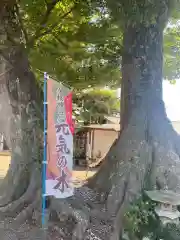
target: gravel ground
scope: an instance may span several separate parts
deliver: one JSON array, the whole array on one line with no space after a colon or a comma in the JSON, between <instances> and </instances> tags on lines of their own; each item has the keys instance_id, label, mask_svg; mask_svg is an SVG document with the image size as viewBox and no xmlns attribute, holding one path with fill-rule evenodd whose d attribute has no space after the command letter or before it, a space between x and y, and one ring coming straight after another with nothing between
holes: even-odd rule
<instances>
[{"instance_id":1,"label":"gravel ground","mask_svg":"<svg viewBox=\"0 0 180 240\"><path fill-rule=\"evenodd\" d=\"M59 234L57 230L56 232L56 227L49 229L48 234L47 234L45 230L42 229L40 225L39 226L31 223L24 223L24 224L20 226L16 226L16 224L10 219L3 219L0 215L0 240L64 240L59 237ZM92 171L87 171L87 169L81 168L75 168L73 172L73 178L74 186L77 187L81 186L87 179L95 174L96 170ZM0 184L7 172L10 162L10 156L6 155L1 155L0 153Z\"/></svg>"},{"instance_id":2,"label":"gravel ground","mask_svg":"<svg viewBox=\"0 0 180 240\"><path fill-rule=\"evenodd\" d=\"M37 225L33 225L29 223L25 223L22 225L17 227L15 223L14 225L9 219L7 219L3 221L0 221L0 240L61 240L58 235L58 233L55 229L51 229L51 231L48 231L48 233L39 226Z\"/></svg>"}]
</instances>

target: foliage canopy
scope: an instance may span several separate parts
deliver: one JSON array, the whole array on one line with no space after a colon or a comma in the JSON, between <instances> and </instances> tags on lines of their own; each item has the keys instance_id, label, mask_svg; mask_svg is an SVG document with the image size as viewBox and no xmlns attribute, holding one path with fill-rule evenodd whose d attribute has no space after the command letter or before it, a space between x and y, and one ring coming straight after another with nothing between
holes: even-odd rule
<instances>
[{"instance_id":1,"label":"foliage canopy","mask_svg":"<svg viewBox=\"0 0 180 240\"><path fill-rule=\"evenodd\" d=\"M17 42L25 46L33 70L38 78L42 80L42 72L45 71L57 79L77 89L87 88L89 86L102 86L106 85L113 86L119 86L121 78L120 66L121 64L121 57L123 49L122 43L123 27L117 20L116 15L120 14L128 8L132 19L133 13L133 6L140 9L141 4L136 4L140 1L113 1L111 3L103 1L54 0L55 1L35 0L31 1L23 0L16 4L15 11L18 20L22 35L21 40L17 39L9 33L8 40ZM164 77L168 79L173 80L179 77L180 47L179 30L179 25L173 20L174 25L171 23L164 33L165 37L164 48L165 46L164 59ZM135 5L131 6L131 2Z\"/></svg>"},{"instance_id":2,"label":"foliage canopy","mask_svg":"<svg viewBox=\"0 0 180 240\"><path fill-rule=\"evenodd\" d=\"M97 89L91 89L81 92L75 93L73 99L74 105L75 105L74 109L74 113L75 115L77 120L82 121L87 124L92 123L101 124L105 123L105 117L110 115L117 114L119 113L120 109L120 102L115 91L107 89L99 89L95 88Z\"/></svg>"}]
</instances>

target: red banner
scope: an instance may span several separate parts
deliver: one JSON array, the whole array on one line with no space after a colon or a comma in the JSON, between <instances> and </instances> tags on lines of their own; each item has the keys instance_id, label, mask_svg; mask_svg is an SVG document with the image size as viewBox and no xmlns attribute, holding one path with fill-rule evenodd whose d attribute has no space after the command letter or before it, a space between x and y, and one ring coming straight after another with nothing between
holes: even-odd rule
<instances>
[{"instance_id":1,"label":"red banner","mask_svg":"<svg viewBox=\"0 0 180 240\"><path fill-rule=\"evenodd\" d=\"M61 84L53 80L49 79L47 82L47 131L47 160L48 162L46 180L46 196L54 196L57 198L65 198L73 195L72 177L73 159L73 137L74 129L72 117L72 93L65 87Z\"/></svg>"}]
</instances>

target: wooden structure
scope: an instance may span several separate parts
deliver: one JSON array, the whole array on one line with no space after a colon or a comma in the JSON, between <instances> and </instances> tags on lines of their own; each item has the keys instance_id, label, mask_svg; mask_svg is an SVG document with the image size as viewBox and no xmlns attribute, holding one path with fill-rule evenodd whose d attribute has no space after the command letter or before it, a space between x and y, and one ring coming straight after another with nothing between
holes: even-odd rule
<instances>
[{"instance_id":1,"label":"wooden structure","mask_svg":"<svg viewBox=\"0 0 180 240\"><path fill-rule=\"evenodd\" d=\"M99 164L101 161L106 155L113 143L118 137L120 129L120 125L118 124L103 124L101 125L97 124L93 124L88 126L84 126L81 128L76 130L76 133L74 137L74 156L76 164L83 165L92 165L95 167L97 162Z\"/></svg>"},{"instance_id":2,"label":"wooden structure","mask_svg":"<svg viewBox=\"0 0 180 240\"><path fill-rule=\"evenodd\" d=\"M10 150L5 139L3 134L0 134L0 152L5 151L9 151Z\"/></svg>"},{"instance_id":3,"label":"wooden structure","mask_svg":"<svg viewBox=\"0 0 180 240\"><path fill-rule=\"evenodd\" d=\"M74 164L77 165L86 165L86 153L87 137L87 131L83 129L79 128L81 129L76 129L74 136Z\"/></svg>"},{"instance_id":4,"label":"wooden structure","mask_svg":"<svg viewBox=\"0 0 180 240\"><path fill-rule=\"evenodd\" d=\"M4 150L4 138L3 134L0 134L0 152Z\"/></svg>"}]
</instances>

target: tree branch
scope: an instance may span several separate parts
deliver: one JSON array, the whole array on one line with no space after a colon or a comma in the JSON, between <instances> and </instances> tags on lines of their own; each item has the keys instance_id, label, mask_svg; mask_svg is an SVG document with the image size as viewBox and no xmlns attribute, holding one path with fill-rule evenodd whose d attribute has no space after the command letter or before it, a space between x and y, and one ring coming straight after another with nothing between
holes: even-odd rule
<instances>
[{"instance_id":1,"label":"tree branch","mask_svg":"<svg viewBox=\"0 0 180 240\"><path fill-rule=\"evenodd\" d=\"M49 34L53 32L52 31L59 25L60 20L64 19L67 16L74 10L77 4L77 3L73 5L70 9L70 10L63 14L58 20L59 21L55 23L50 26L49 28L45 29L45 25L47 22L51 13L54 8L56 4L55 4L53 8L52 9L52 4L51 6L51 11L49 6L49 10L47 7L47 11L45 15L40 24L41 25L39 29L37 30L35 34L29 42L29 44L27 45L32 46L35 42L35 41L39 39L39 38ZM53 2L60 2L56 0L56 1ZM45 31L42 31L43 30Z\"/></svg>"},{"instance_id":2,"label":"tree branch","mask_svg":"<svg viewBox=\"0 0 180 240\"><path fill-rule=\"evenodd\" d=\"M19 8L18 4L15 4L15 11L20 25L22 32L24 36L25 42L27 45L28 41L28 35L23 23L19 9Z\"/></svg>"},{"instance_id":3,"label":"tree branch","mask_svg":"<svg viewBox=\"0 0 180 240\"><path fill-rule=\"evenodd\" d=\"M13 6L15 4L16 0L1 0L0 3L0 11L3 10L4 10L4 8L8 6L9 7Z\"/></svg>"},{"instance_id":4,"label":"tree branch","mask_svg":"<svg viewBox=\"0 0 180 240\"><path fill-rule=\"evenodd\" d=\"M69 48L69 45L66 43L56 35L53 33L52 32L52 36L62 45L67 49Z\"/></svg>"},{"instance_id":5,"label":"tree branch","mask_svg":"<svg viewBox=\"0 0 180 240\"><path fill-rule=\"evenodd\" d=\"M61 0L54 0L50 3L46 3L47 9L45 14L40 24L40 29L43 28L44 28L44 26L47 22L49 18L49 17L54 9L57 3L63 1Z\"/></svg>"},{"instance_id":6,"label":"tree branch","mask_svg":"<svg viewBox=\"0 0 180 240\"><path fill-rule=\"evenodd\" d=\"M49 4L46 0L46 6L47 8L45 14L42 19L40 23L40 27L39 27L34 35L30 40L28 44L28 45L32 46L37 39L42 36L43 36L41 32L44 28L49 19L50 16L55 7L58 2L63 1L61 0L52 0L51 4L50 2Z\"/></svg>"}]
</instances>

